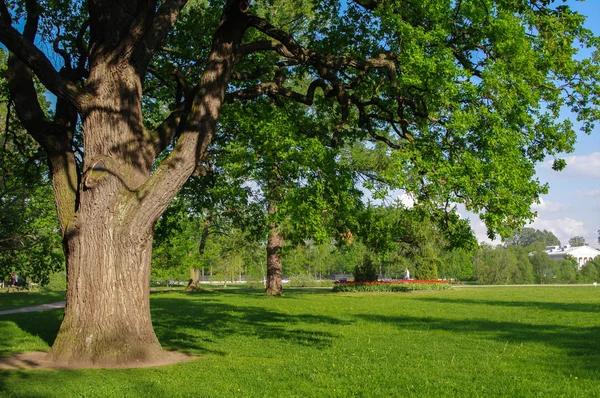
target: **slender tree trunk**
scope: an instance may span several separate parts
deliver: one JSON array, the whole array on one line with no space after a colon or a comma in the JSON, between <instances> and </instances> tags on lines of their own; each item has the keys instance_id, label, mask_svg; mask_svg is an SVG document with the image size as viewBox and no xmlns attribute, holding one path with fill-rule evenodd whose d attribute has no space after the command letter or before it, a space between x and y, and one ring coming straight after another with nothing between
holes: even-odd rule
<instances>
[{"instance_id":1,"label":"slender tree trunk","mask_svg":"<svg viewBox=\"0 0 600 398\"><path fill-rule=\"evenodd\" d=\"M196 291L200 290L200 268L190 268L190 276L188 284L186 288L186 292L189 292Z\"/></svg>"},{"instance_id":2,"label":"slender tree trunk","mask_svg":"<svg viewBox=\"0 0 600 398\"><path fill-rule=\"evenodd\" d=\"M209 234L213 218L213 214L212 209L207 216L208 217L204 220L202 229L201 240L199 246L199 252L200 256L204 256L205 249Z\"/></svg>"},{"instance_id":3,"label":"slender tree trunk","mask_svg":"<svg viewBox=\"0 0 600 398\"><path fill-rule=\"evenodd\" d=\"M271 223L270 228L267 245L267 268L266 291L267 296L283 296L282 277L282 270L281 251L283 243L283 238L280 233L278 227L275 223ZM269 214L276 214L276 208L270 204L269 209Z\"/></svg>"},{"instance_id":4,"label":"slender tree trunk","mask_svg":"<svg viewBox=\"0 0 600 398\"><path fill-rule=\"evenodd\" d=\"M201 240L198 248L200 259L202 262L208 237L213 217L212 209L207 216L203 223L201 236ZM191 268L190 271L190 280L186 289L186 291L195 291L200 290L200 268ZM203 274L203 267L202 269L202 276Z\"/></svg>"}]
</instances>

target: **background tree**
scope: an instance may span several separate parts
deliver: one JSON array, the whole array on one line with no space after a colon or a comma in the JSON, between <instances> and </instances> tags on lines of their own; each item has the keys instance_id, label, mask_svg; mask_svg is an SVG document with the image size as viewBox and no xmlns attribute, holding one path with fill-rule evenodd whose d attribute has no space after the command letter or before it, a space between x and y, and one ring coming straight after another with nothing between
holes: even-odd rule
<instances>
[{"instance_id":1,"label":"background tree","mask_svg":"<svg viewBox=\"0 0 600 398\"><path fill-rule=\"evenodd\" d=\"M474 279L473 268L473 254L463 249L457 248L443 253L438 271L440 277L444 279L455 279L459 281L466 281Z\"/></svg>"},{"instance_id":2,"label":"background tree","mask_svg":"<svg viewBox=\"0 0 600 398\"><path fill-rule=\"evenodd\" d=\"M543 242L547 246L562 246L559 240L551 231L543 230L538 230L533 228L529 228L525 227L515 232L513 236L505 240L505 245L513 245L528 246L536 242Z\"/></svg>"},{"instance_id":3,"label":"background tree","mask_svg":"<svg viewBox=\"0 0 600 398\"><path fill-rule=\"evenodd\" d=\"M534 274L536 279L536 282L542 284L553 283L556 271L556 265L554 261L543 251L535 251L530 258L530 261L532 265Z\"/></svg>"},{"instance_id":4,"label":"background tree","mask_svg":"<svg viewBox=\"0 0 600 398\"><path fill-rule=\"evenodd\" d=\"M541 0L520 3L486 0L407 2L350 1L306 2L314 13L307 28L296 30L293 22L277 26L269 18L285 0L257 2L265 6L253 8L248 0L190 1L186 0L109 2L91 0L87 2L16 0L0 2L0 40L9 50L9 90L19 120L47 155L68 272L67 305L64 320L48 357L58 362L138 363L164 355L150 323L149 287L153 226L205 157L214 137L220 135L218 122L223 102L271 97L311 106L311 117L328 121L331 140L341 144L359 140L386 143L396 168L396 185L414 193L416 200L432 212L448 210L457 201L481 216L491 236L506 236L532 218L531 205L548 188L534 177L536 162L572 150L575 134L570 122L559 120L561 109L572 109L586 133L598 117L597 58L579 59L576 48L596 46L597 39L582 27L584 18L563 5ZM47 115L39 104L33 77L57 97L55 112ZM58 70L36 44L36 39L57 54ZM267 59L270 69L252 70L257 58ZM293 81L311 81L308 86L295 87ZM555 169L564 168L564 161L556 161Z\"/></svg>"},{"instance_id":5,"label":"background tree","mask_svg":"<svg viewBox=\"0 0 600 398\"><path fill-rule=\"evenodd\" d=\"M579 282L585 283L589 283L598 282L600 275L600 256L597 257L590 261L589 261L582 266L580 272L577 276Z\"/></svg>"},{"instance_id":6,"label":"background tree","mask_svg":"<svg viewBox=\"0 0 600 398\"><path fill-rule=\"evenodd\" d=\"M484 245L476 253L474 259L474 274L479 281L485 284L510 284L515 283L514 276L518 273L519 265L514 252L499 247L494 249L491 245Z\"/></svg>"},{"instance_id":7,"label":"background tree","mask_svg":"<svg viewBox=\"0 0 600 398\"><path fill-rule=\"evenodd\" d=\"M580 236L576 236L569 239L569 245L574 247L579 246L583 246L587 244L584 237Z\"/></svg>"},{"instance_id":8,"label":"background tree","mask_svg":"<svg viewBox=\"0 0 600 398\"><path fill-rule=\"evenodd\" d=\"M262 229L267 237L267 264L266 295L278 296L283 293L281 278L283 269L282 258L284 242L289 241L294 245L310 239L320 243L327 241L334 231L346 227L345 220L349 218L353 210L360 208L360 191L355 189L352 171L339 162L340 152L329 144L330 138L323 126L306 115L306 109L293 103L277 105L271 100L256 100L242 105L237 103L225 106L222 122L222 129L229 139L222 150L226 153L224 171L251 182L257 192L253 199L262 206L267 216ZM258 227L261 221L257 219L255 223Z\"/></svg>"}]
</instances>

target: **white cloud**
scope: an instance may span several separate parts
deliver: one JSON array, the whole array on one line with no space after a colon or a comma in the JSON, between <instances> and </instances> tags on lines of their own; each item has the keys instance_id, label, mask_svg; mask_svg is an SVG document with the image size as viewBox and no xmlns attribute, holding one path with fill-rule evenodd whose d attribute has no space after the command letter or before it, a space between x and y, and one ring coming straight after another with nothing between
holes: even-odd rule
<instances>
[{"instance_id":1,"label":"white cloud","mask_svg":"<svg viewBox=\"0 0 600 398\"><path fill-rule=\"evenodd\" d=\"M568 244L569 239L576 236L583 236L588 244L593 247L598 247L596 229L592 230L586 228L584 221L580 221L569 217L549 219L543 218L538 218L532 223L525 226L541 230L547 230L553 233L561 242L564 245ZM503 242L498 238L492 241L487 236L487 230L485 224L474 214L465 210L463 205L458 206L459 213L462 217L470 220L472 230L478 242L489 243L487 244L497 245Z\"/></svg>"},{"instance_id":2,"label":"white cloud","mask_svg":"<svg viewBox=\"0 0 600 398\"><path fill-rule=\"evenodd\" d=\"M487 235L487 228L484 223L477 215L471 212L466 210L463 204L457 204L457 211L459 215L462 219L468 219L470 223L473 232L476 238L477 242L481 242L490 244L497 245L502 243L500 239L498 238L494 240L489 239Z\"/></svg>"},{"instance_id":3,"label":"white cloud","mask_svg":"<svg viewBox=\"0 0 600 398\"><path fill-rule=\"evenodd\" d=\"M593 178L600 177L600 152L595 152L587 155L577 155L569 156L565 158L567 165L560 175L572 177L591 177ZM554 160L549 160L543 163L546 168L551 168Z\"/></svg>"},{"instance_id":4,"label":"white cloud","mask_svg":"<svg viewBox=\"0 0 600 398\"><path fill-rule=\"evenodd\" d=\"M595 189L597 190L582 191L578 191L576 196L580 199L600 199L600 189Z\"/></svg>"},{"instance_id":5,"label":"white cloud","mask_svg":"<svg viewBox=\"0 0 600 398\"><path fill-rule=\"evenodd\" d=\"M497 238L495 240L491 240L487 235L487 228L483 221L479 220L477 216L474 216L471 220L471 227L475 235L477 242L481 242L486 243L493 245L498 245L502 244L501 239Z\"/></svg>"},{"instance_id":6,"label":"white cloud","mask_svg":"<svg viewBox=\"0 0 600 398\"><path fill-rule=\"evenodd\" d=\"M542 213L557 213L568 208L568 206L557 202L550 201L546 201L542 198L540 198L540 204L533 204L531 208L535 211Z\"/></svg>"},{"instance_id":7,"label":"white cloud","mask_svg":"<svg viewBox=\"0 0 600 398\"><path fill-rule=\"evenodd\" d=\"M415 199L413 195L404 191L403 191L396 196L396 200L400 201L405 207L410 208L414 207L415 201Z\"/></svg>"}]
</instances>

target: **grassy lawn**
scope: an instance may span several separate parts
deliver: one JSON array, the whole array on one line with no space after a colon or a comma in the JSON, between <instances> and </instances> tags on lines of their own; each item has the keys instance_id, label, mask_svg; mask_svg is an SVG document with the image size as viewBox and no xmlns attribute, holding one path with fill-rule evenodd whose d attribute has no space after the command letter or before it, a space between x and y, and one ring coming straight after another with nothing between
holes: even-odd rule
<instances>
[{"instance_id":1,"label":"grassy lawn","mask_svg":"<svg viewBox=\"0 0 600 398\"><path fill-rule=\"evenodd\" d=\"M179 292L152 293L152 311L156 332L165 349L185 351L200 356L196 361L160 368L119 370L39 371L0 371L0 395L22 397L108 396L271 397L386 397L390 396L457 397L517 396L522 397L597 397L600 390L600 290L592 287L496 287L415 293L357 294L335 294L327 290L287 290L284 298L267 298L259 291L231 288L194 294ZM60 323L61 310L0 317L0 356L30 350L48 350Z\"/></svg>"},{"instance_id":2,"label":"grassy lawn","mask_svg":"<svg viewBox=\"0 0 600 398\"><path fill-rule=\"evenodd\" d=\"M10 293L4 289L0 294L0 311L8 310L18 308L32 306L57 302L65 300L65 292L48 292L40 293L36 292L18 291Z\"/></svg>"}]
</instances>

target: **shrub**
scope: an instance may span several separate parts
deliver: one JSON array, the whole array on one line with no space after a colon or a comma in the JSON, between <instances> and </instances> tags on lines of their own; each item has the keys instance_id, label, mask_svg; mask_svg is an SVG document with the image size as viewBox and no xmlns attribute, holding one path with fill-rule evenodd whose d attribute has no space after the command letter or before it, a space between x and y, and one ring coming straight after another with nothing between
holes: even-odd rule
<instances>
[{"instance_id":1,"label":"shrub","mask_svg":"<svg viewBox=\"0 0 600 398\"><path fill-rule=\"evenodd\" d=\"M367 253L363 256L363 261L355 267L354 274L354 278L356 282L366 282L377 281L378 275L376 267L371 254Z\"/></svg>"},{"instance_id":2,"label":"shrub","mask_svg":"<svg viewBox=\"0 0 600 398\"><path fill-rule=\"evenodd\" d=\"M333 285L333 282L329 280L320 280L316 279L313 275L309 274L300 274L294 275L289 277L289 282L287 285L291 287L329 287Z\"/></svg>"},{"instance_id":3,"label":"shrub","mask_svg":"<svg viewBox=\"0 0 600 398\"><path fill-rule=\"evenodd\" d=\"M425 290L440 290L449 289L451 286L448 280L395 280L393 281L367 282L336 282L333 289L334 292L405 292Z\"/></svg>"}]
</instances>

